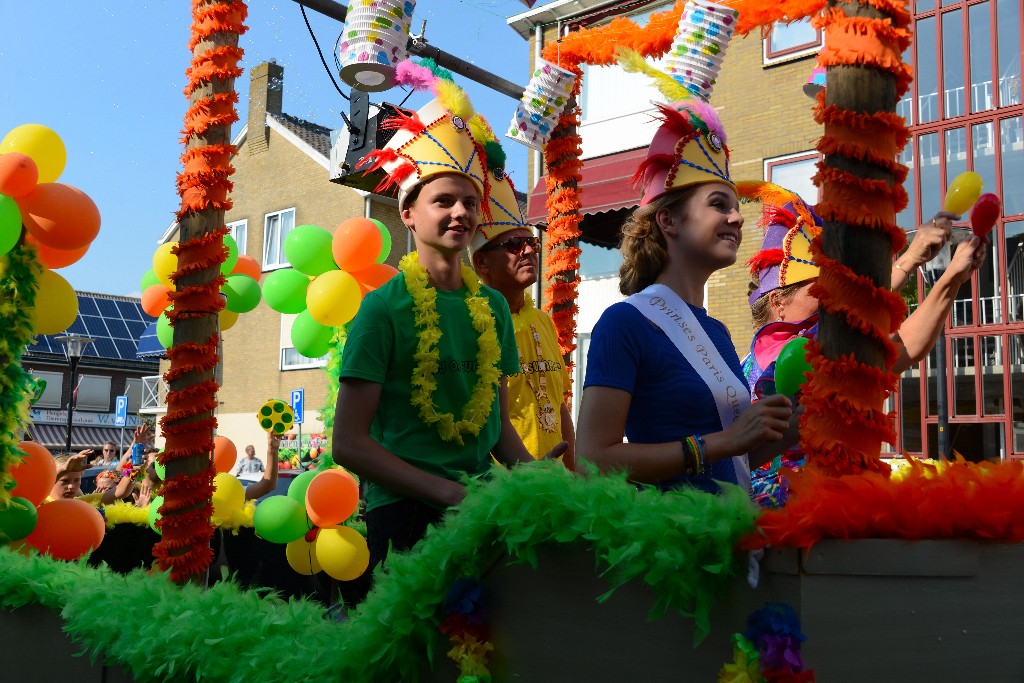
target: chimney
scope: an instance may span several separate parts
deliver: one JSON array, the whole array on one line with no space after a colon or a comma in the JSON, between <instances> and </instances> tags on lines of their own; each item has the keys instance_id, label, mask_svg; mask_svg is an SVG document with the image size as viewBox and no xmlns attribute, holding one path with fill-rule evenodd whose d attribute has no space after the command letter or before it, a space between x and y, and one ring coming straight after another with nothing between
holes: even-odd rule
<instances>
[{"instance_id":1,"label":"chimney","mask_svg":"<svg viewBox=\"0 0 1024 683\"><path fill-rule=\"evenodd\" d=\"M269 133L266 125L266 114L282 114L283 84L284 67L272 61L259 64L251 69L249 99L247 137L247 147L250 154L257 154L267 150Z\"/></svg>"}]
</instances>

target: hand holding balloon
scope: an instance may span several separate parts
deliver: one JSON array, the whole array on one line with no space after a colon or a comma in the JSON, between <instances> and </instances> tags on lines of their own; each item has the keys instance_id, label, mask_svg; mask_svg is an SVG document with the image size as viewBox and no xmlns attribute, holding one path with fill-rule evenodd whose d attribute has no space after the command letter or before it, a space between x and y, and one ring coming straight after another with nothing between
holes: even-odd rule
<instances>
[{"instance_id":1,"label":"hand holding balloon","mask_svg":"<svg viewBox=\"0 0 1024 683\"><path fill-rule=\"evenodd\" d=\"M809 341L808 337L798 337L787 342L780 353L775 365L775 381L777 393L787 396L793 396L800 390L812 368L806 357L806 346Z\"/></svg>"},{"instance_id":2,"label":"hand holding balloon","mask_svg":"<svg viewBox=\"0 0 1024 683\"><path fill-rule=\"evenodd\" d=\"M968 171L960 174L949 184L946 194L945 203L945 211L961 215L967 212L978 200L982 192L983 182L981 175L975 172Z\"/></svg>"}]
</instances>

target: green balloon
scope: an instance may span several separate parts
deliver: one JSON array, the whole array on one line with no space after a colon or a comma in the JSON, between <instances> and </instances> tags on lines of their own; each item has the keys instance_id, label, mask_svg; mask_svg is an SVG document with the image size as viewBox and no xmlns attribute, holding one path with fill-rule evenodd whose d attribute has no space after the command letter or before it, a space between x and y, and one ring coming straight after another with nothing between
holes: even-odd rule
<instances>
[{"instance_id":1,"label":"green balloon","mask_svg":"<svg viewBox=\"0 0 1024 683\"><path fill-rule=\"evenodd\" d=\"M0 510L0 541L15 541L23 539L29 536L35 528L38 520L36 507L27 499L19 497L12 497L7 507Z\"/></svg>"},{"instance_id":2,"label":"green balloon","mask_svg":"<svg viewBox=\"0 0 1024 683\"><path fill-rule=\"evenodd\" d=\"M806 359L806 346L810 339L806 337L798 337L786 343L781 351L775 364L775 379L776 393L788 396L795 395L806 381L807 377L806 373L810 373L812 369L811 365Z\"/></svg>"},{"instance_id":3,"label":"green balloon","mask_svg":"<svg viewBox=\"0 0 1024 683\"><path fill-rule=\"evenodd\" d=\"M220 271L223 275L228 276L237 263L239 254L238 245L234 238L228 234L223 237L224 246L228 249L228 254L225 260L220 267Z\"/></svg>"},{"instance_id":4,"label":"green balloon","mask_svg":"<svg viewBox=\"0 0 1024 683\"><path fill-rule=\"evenodd\" d=\"M145 272L140 282L140 291L144 292L150 285L162 284L160 280L152 268Z\"/></svg>"},{"instance_id":5,"label":"green balloon","mask_svg":"<svg viewBox=\"0 0 1024 683\"><path fill-rule=\"evenodd\" d=\"M164 502L164 496L158 496L151 500L148 511L148 522L150 527L158 534L162 535L162 532L156 525L157 520L161 519L162 516L159 511Z\"/></svg>"},{"instance_id":6,"label":"green balloon","mask_svg":"<svg viewBox=\"0 0 1024 683\"><path fill-rule=\"evenodd\" d=\"M307 471L294 479L289 486L287 492L288 496L303 506L305 506L305 497L306 491L312 480L319 472L313 471Z\"/></svg>"},{"instance_id":7,"label":"green balloon","mask_svg":"<svg viewBox=\"0 0 1024 683\"><path fill-rule=\"evenodd\" d=\"M369 219L377 226L382 238L382 245L380 253L376 260L376 264L384 263L390 253L392 246L392 239L390 231L384 223L376 219Z\"/></svg>"},{"instance_id":8,"label":"green balloon","mask_svg":"<svg viewBox=\"0 0 1024 683\"><path fill-rule=\"evenodd\" d=\"M273 543L287 544L303 537L312 527L307 518L305 507L288 496L277 495L266 498L257 505L254 515L254 526L257 534L264 539Z\"/></svg>"},{"instance_id":9,"label":"green balloon","mask_svg":"<svg viewBox=\"0 0 1024 683\"><path fill-rule=\"evenodd\" d=\"M292 229L285 238L283 246L285 255L289 263L297 270L308 275L315 276L338 268L334 261L332 250L332 235L326 230L316 225L301 225Z\"/></svg>"},{"instance_id":10,"label":"green balloon","mask_svg":"<svg viewBox=\"0 0 1024 683\"><path fill-rule=\"evenodd\" d=\"M0 255L8 253L17 243L20 238L22 230L22 222L20 209L14 199L0 193Z\"/></svg>"},{"instance_id":11,"label":"green balloon","mask_svg":"<svg viewBox=\"0 0 1024 683\"><path fill-rule=\"evenodd\" d=\"M226 306L227 310L238 313L246 313L256 308L261 298L261 290L258 282L248 275L240 274L227 276L226 281L221 290L226 296Z\"/></svg>"},{"instance_id":12,"label":"green balloon","mask_svg":"<svg viewBox=\"0 0 1024 683\"><path fill-rule=\"evenodd\" d=\"M307 310L303 310L297 316L293 323L291 333L291 340L296 351L307 358L319 358L327 354L329 350L329 346L333 333L333 328L327 327L314 320Z\"/></svg>"},{"instance_id":13,"label":"green balloon","mask_svg":"<svg viewBox=\"0 0 1024 683\"><path fill-rule=\"evenodd\" d=\"M154 468L156 475L160 478L161 482L166 480L166 466L158 461L154 461Z\"/></svg>"},{"instance_id":14,"label":"green balloon","mask_svg":"<svg viewBox=\"0 0 1024 683\"><path fill-rule=\"evenodd\" d=\"M262 285L263 298L271 309L280 313L291 314L296 314L306 309L306 292L310 282L308 276L294 269L289 268L274 271L267 275Z\"/></svg>"},{"instance_id":15,"label":"green balloon","mask_svg":"<svg viewBox=\"0 0 1024 683\"><path fill-rule=\"evenodd\" d=\"M170 307L158 316L156 331L158 339L162 346L166 349L170 348L173 344L173 329L167 316L168 311L172 309Z\"/></svg>"}]
</instances>

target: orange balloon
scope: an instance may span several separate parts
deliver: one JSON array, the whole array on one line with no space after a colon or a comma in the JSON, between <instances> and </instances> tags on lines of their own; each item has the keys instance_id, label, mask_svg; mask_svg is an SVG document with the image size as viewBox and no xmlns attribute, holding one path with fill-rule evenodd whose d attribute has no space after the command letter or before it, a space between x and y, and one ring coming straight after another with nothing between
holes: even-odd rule
<instances>
[{"instance_id":1,"label":"orange balloon","mask_svg":"<svg viewBox=\"0 0 1024 683\"><path fill-rule=\"evenodd\" d=\"M27 543L43 554L62 560L75 560L98 548L104 538L105 530L104 518L96 508L82 500L74 499L60 499L41 505L38 509L38 522L36 528L26 539Z\"/></svg>"},{"instance_id":2,"label":"orange balloon","mask_svg":"<svg viewBox=\"0 0 1024 683\"><path fill-rule=\"evenodd\" d=\"M318 474L311 480L306 492L305 498L307 514L314 525L322 528L337 525L349 518L356 510L359 500L359 486L351 475L340 469L329 469Z\"/></svg>"},{"instance_id":3,"label":"orange balloon","mask_svg":"<svg viewBox=\"0 0 1024 683\"><path fill-rule=\"evenodd\" d=\"M153 317L157 317L167 308L171 305L169 298L170 288L162 284L155 284L146 288L141 297L141 305L144 311L149 315Z\"/></svg>"},{"instance_id":4,"label":"orange balloon","mask_svg":"<svg viewBox=\"0 0 1024 683\"><path fill-rule=\"evenodd\" d=\"M25 241L36 246L39 261L45 266L51 270L60 269L77 262L85 255L91 245L86 245L77 249L67 250L55 249L46 245L42 244L29 233L25 233Z\"/></svg>"},{"instance_id":5,"label":"orange balloon","mask_svg":"<svg viewBox=\"0 0 1024 683\"><path fill-rule=\"evenodd\" d=\"M19 198L28 194L36 187L38 180L38 168L34 160L27 155L16 152L0 153L0 193L4 194L13 198Z\"/></svg>"},{"instance_id":6,"label":"orange balloon","mask_svg":"<svg viewBox=\"0 0 1024 683\"><path fill-rule=\"evenodd\" d=\"M383 239L377 226L370 219L362 218L352 218L340 223L332 239L332 253L335 261L340 269L352 273L369 268L376 260L382 248Z\"/></svg>"},{"instance_id":7,"label":"orange balloon","mask_svg":"<svg viewBox=\"0 0 1024 683\"><path fill-rule=\"evenodd\" d=\"M66 250L78 249L88 245L97 236L100 226L100 216L98 208L89 196L80 189L59 183L44 183L36 186L35 190L16 200L20 208L26 229L40 242L55 249Z\"/></svg>"},{"instance_id":8,"label":"orange balloon","mask_svg":"<svg viewBox=\"0 0 1024 683\"><path fill-rule=\"evenodd\" d=\"M396 268L387 264L373 264L368 268L351 274L359 284L362 290L364 295L380 287L387 282L395 275L399 272Z\"/></svg>"},{"instance_id":9,"label":"orange balloon","mask_svg":"<svg viewBox=\"0 0 1024 683\"><path fill-rule=\"evenodd\" d=\"M232 269L231 274L240 274L247 275L255 280L259 282L262 273L259 262L251 256L245 255L239 255L235 267Z\"/></svg>"},{"instance_id":10,"label":"orange balloon","mask_svg":"<svg viewBox=\"0 0 1024 683\"><path fill-rule=\"evenodd\" d=\"M234 466L237 458L237 449L231 440L226 437L218 435L214 437L214 465L217 472L220 473L230 472Z\"/></svg>"},{"instance_id":11,"label":"orange balloon","mask_svg":"<svg viewBox=\"0 0 1024 683\"><path fill-rule=\"evenodd\" d=\"M28 500L38 506L47 496L51 490L56 479L56 466L54 458L48 449L38 443L23 441L18 444L18 448L26 454L22 461L10 467L10 474L16 484L11 494Z\"/></svg>"}]
</instances>

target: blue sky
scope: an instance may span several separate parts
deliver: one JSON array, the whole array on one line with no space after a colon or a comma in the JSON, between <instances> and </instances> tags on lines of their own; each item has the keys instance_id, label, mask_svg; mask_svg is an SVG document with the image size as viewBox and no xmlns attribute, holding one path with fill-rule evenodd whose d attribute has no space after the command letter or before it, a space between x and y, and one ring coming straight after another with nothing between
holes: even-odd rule
<instances>
[{"instance_id":1,"label":"blue sky","mask_svg":"<svg viewBox=\"0 0 1024 683\"><path fill-rule=\"evenodd\" d=\"M189 0L130 3L102 0L6 3L2 13L4 28L0 49L0 65L4 65L4 82L0 92L0 137L22 123L41 123L58 132L67 147L68 163L59 181L84 189L100 207L102 227L85 258L60 272L77 290L137 296L140 277L150 266L157 239L170 223L179 204L175 184L182 147L179 138L187 102L183 93L190 56L187 46L191 21ZM284 112L333 128L340 127L348 105L333 88L303 21L299 5L289 0L250 0L247 33L241 37L246 71L236 84L240 92L239 117L244 122L249 67L272 58L285 67ZM426 36L433 45L523 86L528 81L529 45L506 24L506 17L525 10L520 0L419 0L414 16L414 33L426 18ZM500 136L515 112L515 101L462 78L457 79ZM333 69L333 47L342 25L307 8L306 13L328 63ZM526 190L526 148L504 138L511 174L518 189ZM372 101L398 102L405 94L397 90L371 96ZM419 106L426 98L416 95L406 106Z\"/></svg>"}]
</instances>

